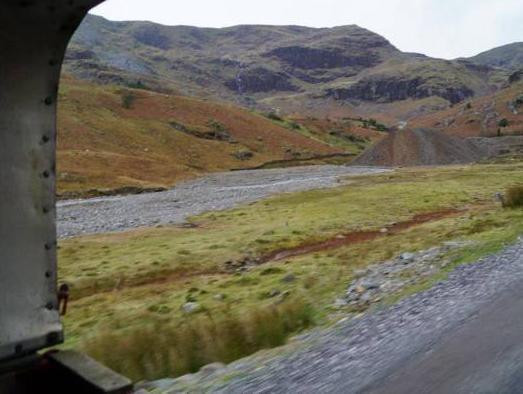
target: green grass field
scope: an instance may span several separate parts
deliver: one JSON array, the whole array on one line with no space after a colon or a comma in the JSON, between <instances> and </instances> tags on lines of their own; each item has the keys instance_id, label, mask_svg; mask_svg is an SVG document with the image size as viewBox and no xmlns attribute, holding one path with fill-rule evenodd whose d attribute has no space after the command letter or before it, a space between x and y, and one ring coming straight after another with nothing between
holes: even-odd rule
<instances>
[{"instance_id":1,"label":"green grass field","mask_svg":"<svg viewBox=\"0 0 523 394\"><path fill-rule=\"evenodd\" d=\"M68 339L65 346L81 348L117 370L135 379L151 379L193 372L206 363L217 361L228 362L263 348L281 345L289 335L314 325L328 324L351 310L341 311L333 307L334 298L342 295L358 269L409 251L422 250L452 240L473 240L477 243L452 252L454 264L466 263L500 249L523 233L523 212L522 208L504 209L493 195L523 182L523 162L513 162L504 164L402 169L389 174L352 178L339 188L281 195L237 209L206 214L190 219L195 228L169 227L142 229L124 233L88 236L62 241L59 250L60 280L71 284L73 301L65 321ZM450 209L457 210L453 214L411 227L403 231L367 241L257 265L244 272L231 271L229 262L269 255L273 252L330 239L342 234L367 230L378 230L390 224L407 221L417 214L441 212ZM197 302L200 307L199 311L189 314L183 312L182 307L186 302ZM402 296L430 285L430 281L406 290Z\"/></svg>"}]
</instances>

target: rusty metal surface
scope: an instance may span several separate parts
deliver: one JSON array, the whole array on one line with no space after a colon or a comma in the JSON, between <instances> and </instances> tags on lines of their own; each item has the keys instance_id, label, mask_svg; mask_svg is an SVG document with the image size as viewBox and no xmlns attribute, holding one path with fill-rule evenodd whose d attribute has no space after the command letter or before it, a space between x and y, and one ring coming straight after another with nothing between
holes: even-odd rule
<instances>
[{"instance_id":1,"label":"rusty metal surface","mask_svg":"<svg viewBox=\"0 0 523 394\"><path fill-rule=\"evenodd\" d=\"M61 65L68 40L89 9L103 0L1 0L0 5L0 360L22 355L62 341L62 328L59 318L56 283L55 175L56 106L58 85Z\"/></svg>"}]
</instances>

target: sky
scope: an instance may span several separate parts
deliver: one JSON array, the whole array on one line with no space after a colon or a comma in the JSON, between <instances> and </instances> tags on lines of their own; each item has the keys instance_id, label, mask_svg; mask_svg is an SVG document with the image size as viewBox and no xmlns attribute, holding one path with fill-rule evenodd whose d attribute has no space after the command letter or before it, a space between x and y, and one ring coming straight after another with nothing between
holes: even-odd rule
<instances>
[{"instance_id":1,"label":"sky","mask_svg":"<svg viewBox=\"0 0 523 394\"><path fill-rule=\"evenodd\" d=\"M513 42L523 41L523 0L257 0L108 0L91 12L113 20L146 20L169 25L187 25L203 27L223 27L241 24L299 25L314 27L327 27L356 24L382 35L402 51L423 53L430 56L449 59L472 56L488 49Z\"/></svg>"}]
</instances>

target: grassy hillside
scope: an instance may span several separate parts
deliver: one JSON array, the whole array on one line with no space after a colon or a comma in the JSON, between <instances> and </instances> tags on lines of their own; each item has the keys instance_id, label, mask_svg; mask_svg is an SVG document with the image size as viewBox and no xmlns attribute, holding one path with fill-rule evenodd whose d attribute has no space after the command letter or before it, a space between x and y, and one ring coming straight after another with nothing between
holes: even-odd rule
<instances>
[{"instance_id":1,"label":"grassy hillside","mask_svg":"<svg viewBox=\"0 0 523 394\"><path fill-rule=\"evenodd\" d=\"M150 379L193 372L206 363L217 361L228 362L260 349L282 344L290 334L312 325L335 321L351 312L362 312L349 306L340 310L333 301L344 294L349 283L367 266L410 252L439 246L448 241L458 241L459 248L448 253L446 269L420 279L413 274L412 286L403 290L405 294L440 279L457 264L471 261L516 239L523 230L523 210L504 208L492 198L494 194L521 183L523 176L523 163L514 162L507 165L483 165L406 169L389 174L351 178L350 184L338 188L283 195L233 210L206 214L192 219L193 228L168 227L138 230L125 233L88 236L59 242L60 280L71 284L72 302L65 323L68 335L67 346L82 348L111 367L136 379ZM190 313L181 308L188 302L198 303L199 308Z\"/></svg>"},{"instance_id":2,"label":"grassy hillside","mask_svg":"<svg viewBox=\"0 0 523 394\"><path fill-rule=\"evenodd\" d=\"M473 62L481 65L497 67L501 67L513 70L517 70L523 68L523 42L518 42L509 44L486 51L468 59Z\"/></svg>"},{"instance_id":3,"label":"grassy hillside","mask_svg":"<svg viewBox=\"0 0 523 394\"><path fill-rule=\"evenodd\" d=\"M305 125L296 125L284 119L276 121L264 115L230 105L179 96L174 96L138 89L132 89L113 86L101 86L65 77L60 92L58 150L58 190L60 194L69 192L88 194L91 189L114 189L129 186L146 187L169 186L178 181L209 172L256 167L268 162L279 161L307 160L319 156L343 153L358 153L381 134L372 131L360 132L356 124L353 133L350 123L335 123L312 134ZM341 135L338 139L329 137L331 128Z\"/></svg>"},{"instance_id":4,"label":"grassy hillside","mask_svg":"<svg viewBox=\"0 0 523 394\"><path fill-rule=\"evenodd\" d=\"M413 127L428 127L440 129L449 133L460 136L497 136L499 130L502 135L515 135L523 134L523 81L518 81L495 93L459 104L447 109L413 119L409 124Z\"/></svg>"}]
</instances>

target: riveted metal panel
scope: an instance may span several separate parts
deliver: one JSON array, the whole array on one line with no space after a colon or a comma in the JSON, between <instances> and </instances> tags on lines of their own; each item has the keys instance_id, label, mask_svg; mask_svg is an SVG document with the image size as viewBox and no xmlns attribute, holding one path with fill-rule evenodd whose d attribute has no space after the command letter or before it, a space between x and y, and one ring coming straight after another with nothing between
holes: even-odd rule
<instances>
[{"instance_id":1,"label":"riveted metal panel","mask_svg":"<svg viewBox=\"0 0 523 394\"><path fill-rule=\"evenodd\" d=\"M66 46L72 34L89 9L103 0L1 0L0 5L0 360L23 355L62 342L62 330L58 310L56 290L55 172L56 106L60 70Z\"/></svg>"}]
</instances>

